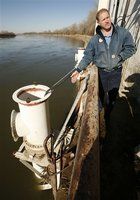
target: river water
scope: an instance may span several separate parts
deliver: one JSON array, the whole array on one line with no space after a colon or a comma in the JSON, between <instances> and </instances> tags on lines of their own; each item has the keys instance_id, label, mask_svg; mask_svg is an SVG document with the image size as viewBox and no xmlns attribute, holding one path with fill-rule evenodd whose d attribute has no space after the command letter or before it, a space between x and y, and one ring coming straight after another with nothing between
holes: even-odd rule
<instances>
[{"instance_id":1,"label":"river water","mask_svg":"<svg viewBox=\"0 0 140 200\"><path fill-rule=\"evenodd\" d=\"M75 64L74 56L77 51L77 47L82 47L84 43L72 39L59 37L43 36L39 35L25 36L21 35L10 39L0 39L0 200L7 200L11 199L20 200L49 200L53 199L51 191L39 191L37 188L37 182L34 174L21 164L12 154L12 153L18 149L22 142L21 138L15 143L12 138L10 127L10 118L11 112L14 108L18 112L18 106L12 99L12 95L14 91L23 86L35 83L51 86L72 69ZM61 127L76 95L76 90L75 86L71 84L70 79L68 79L54 91L49 100L51 124L51 130L57 132Z\"/></svg>"}]
</instances>

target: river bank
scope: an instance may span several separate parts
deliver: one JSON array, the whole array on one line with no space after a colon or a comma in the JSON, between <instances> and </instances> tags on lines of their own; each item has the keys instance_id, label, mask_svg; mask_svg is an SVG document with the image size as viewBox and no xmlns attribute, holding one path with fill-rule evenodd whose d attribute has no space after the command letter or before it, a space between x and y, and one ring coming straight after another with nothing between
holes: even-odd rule
<instances>
[{"instance_id":1,"label":"river bank","mask_svg":"<svg viewBox=\"0 0 140 200\"><path fill-rule=\"evenodd\" d=\"M7 38L16 37L16 34L12 32L0 32L0 38Z\"/></svg>"},{"instance_id":2,"label":"river bank","mask_svg":"<svg viewBox=\"0 0 140 200\"><path fill-rule=\"evenodd\" d=\"M78 34L70 35L60 34L62 35L57 34L53 36L58 36L72 38L78 40L83 41L85 45L86 46L89 41L91 37L91 36L86 35L82 35Z\"/></svg>"},{"instance_id":3,"label":"river bank","mask_svg":"<svg viewBox=\"0 0 140 200\"><path fill-rule=\"evenodd\" d=\"M73 34L74 35L70 34L57 34L53 33L55 34L51 33L39 33L31 32L29 33L24 33L21 35L41 35L48 36L61 37L65 37L74 39L84 42L84 46L86 46L89 41L91 37L92 36L87 35Z\"/></svg>"}]
</instances>

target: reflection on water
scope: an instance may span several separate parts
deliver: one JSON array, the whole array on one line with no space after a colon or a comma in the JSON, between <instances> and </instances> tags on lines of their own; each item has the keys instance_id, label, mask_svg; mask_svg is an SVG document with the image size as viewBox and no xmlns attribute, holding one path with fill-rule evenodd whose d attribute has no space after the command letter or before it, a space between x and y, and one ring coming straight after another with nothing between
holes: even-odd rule
<instances>
[{"instance_id":1,"label":"reflection on water","mask_svg":"<svg viewBox=\"0 0 140 200\"><path fill-rule=\"evenodd\" d=\"M12 95L14 91L21 87L35 83L46 85L50 87L63 76L70 71L75 64L74 57L78 47L84 45L78 41L70 39L57 37L35 36L19 36L9 39L0 39L0 110L0 152L1 166L0 164L1 178L0 187L1 199L5 200L9 199L22 200L28 199L33 200L52 200L52 195L51 191L38 191L37 189L35 176L16 159L12 156L12 152L18 149L22 141L21 139L16 143L13 142L10 131L10 116L12 109L18 110L18 106L12 99ZM52 130L60 130L64 120L72 104L75 94L75 88L68 79L54 91L49 100L50 109L51 125Z\"/></svg>"}]
</instances>

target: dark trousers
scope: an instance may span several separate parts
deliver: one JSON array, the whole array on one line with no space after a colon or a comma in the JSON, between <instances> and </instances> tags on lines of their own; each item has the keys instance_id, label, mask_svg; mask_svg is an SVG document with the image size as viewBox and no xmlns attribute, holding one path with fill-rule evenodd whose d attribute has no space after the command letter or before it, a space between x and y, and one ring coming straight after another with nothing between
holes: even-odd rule
<instances>
[{"instance_id":1,"label":"dark trousers","mask_svg":"<svg viewBox=\"0 0 140 200\"><path fill-rule=\"evenodd\" d=\"M120 84L121 78L122 67L115 70L109 72L99 68L99 96L101 104L101 106L105 108L105 113L106 115L110 114L111 111L115 102L118 92Z\"/></svg>"}]
</instances>

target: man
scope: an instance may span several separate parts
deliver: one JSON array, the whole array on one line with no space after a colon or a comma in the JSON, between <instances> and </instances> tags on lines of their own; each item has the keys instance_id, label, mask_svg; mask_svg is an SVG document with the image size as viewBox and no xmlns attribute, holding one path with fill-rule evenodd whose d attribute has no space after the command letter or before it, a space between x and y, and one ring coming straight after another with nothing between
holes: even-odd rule
<instances>
[{"instance_id":1,"label":"man","mask_svg":"<svg viewBox=\"0 0 140 200\"><path fill-rule=\"evenodd\" d=\"M109 111L112 109L112 105L114 104L118 91L121 79L122 63L127 59L133 55L136 51L135 45L132 38L131 34L124 28L123 27L115 26L111 21L110 15L108 10L103 8L104 9L99 10L96 15L96 18L98 25L96 29L96 35L93 36L89 42L85 50L83 59L81 61L77 67L75 72L71 75L71 83L75 83L80 72L86 68L91 62L95 64L98 67L100 83L99 84L99 92L100 100L102 104L106 109L107 107L106 114L111 112Z\"/></svg>"}]
</instances>

